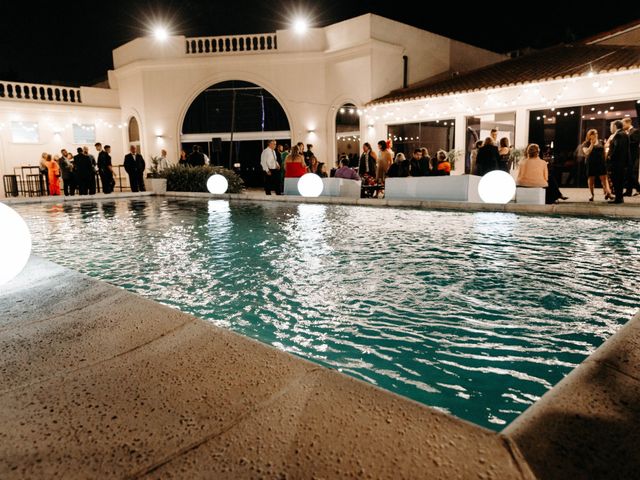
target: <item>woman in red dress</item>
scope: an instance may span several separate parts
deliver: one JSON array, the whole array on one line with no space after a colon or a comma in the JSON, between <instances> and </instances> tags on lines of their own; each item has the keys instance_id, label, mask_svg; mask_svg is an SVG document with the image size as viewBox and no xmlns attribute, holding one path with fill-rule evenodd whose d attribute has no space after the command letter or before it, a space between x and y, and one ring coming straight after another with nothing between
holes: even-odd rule
<instances>
[{"instance_id":1,"label":"woman in red dress","mask_svg":"<svg viewBox=\"0 0 640 480\"><path fill-rule=\"evenodd\" d=\"M46 163L48 171L49 191L49 195L61 195L60 182L60 169L57 161L58 155L52 160L51 154L47 155Z\"/></svg>"},{"instance_id":2,"label":"woman in red dress","mask_svg":"<svg viewBox=\"0 0 640 480\"><path fill-rule=\"evenodd\" d=\"M294 145L291 149L291 153L285 158L285 178L298 178L302 176L308 172L306 164L304 160L304 156L300 154L298 146Z\"/></svg>"}]
</instances>

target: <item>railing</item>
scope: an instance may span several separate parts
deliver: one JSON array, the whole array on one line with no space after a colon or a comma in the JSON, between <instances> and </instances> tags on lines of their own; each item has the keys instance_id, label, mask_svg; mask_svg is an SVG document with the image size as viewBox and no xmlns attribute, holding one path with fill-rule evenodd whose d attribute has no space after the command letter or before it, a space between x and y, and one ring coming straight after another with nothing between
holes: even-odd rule
<instances>
[{"instance_id":1,"label":"railing","mask_svg":"<svg viewBox=\"0 0 640 480\"><path fill-rule=\"evenodd\" d=\"M277 50L277 42L276 33L270 34L246 35L219 36L217 37L192 37L186 39L186 54L214 54L263 51Z\"/></svg>"},{"instance_id":2,"label":"railing","mask_svg":"<svg viewBox=\"0 0 640 480\"><path fill-rule=\"evenodd\" d=\"M0 81L0 99L6 99L21 100L57 103L73 103L77 104L82 103L79 88L14 82Z\"/></svg>"}]
</instances>

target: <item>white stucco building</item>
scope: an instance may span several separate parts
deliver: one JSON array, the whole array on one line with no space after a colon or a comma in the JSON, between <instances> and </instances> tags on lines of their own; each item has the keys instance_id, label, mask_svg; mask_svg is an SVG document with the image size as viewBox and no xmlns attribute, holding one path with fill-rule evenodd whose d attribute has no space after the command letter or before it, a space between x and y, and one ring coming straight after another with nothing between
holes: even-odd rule
<instances>
[{"instance_id":1,"label":"white stucco building","mask_svg":"<svg viewBox=\"0 0 640 480\"><path fill-rule=\"evenodd\" d=\"M235 133L234 141L262 140L273 137L313 144L317 157L331 164L338 154L336 119L341 107L352 104L360 119L357 130L349 133L357 151L361 142L391 138L400 150L426 142L433 148L453 148L464 153L468 148L470 128L481 138L494 125L518 147L524 147L531 138L530 118L540 118L544 126L560 126L560 119L537 111L561 111L561 115L577 115L576 106L612 104L611 112L637 117L627 106L640 98L640 22L572 47L565 47L512 59L378 16L369 14L322 28L310 29L302 36L289 29L267 34L190 38L174 36L162 42L150 37L138 38L113 51L114 69L108 72L108 88L79 88L0 82L0 174L20 174L20 166L37 164L42 151L53 153L98 141L111 145L114 164L121 164L130 143L138 143L144 156L156 155L164 147L174 162L183 143L210 142L213 136L228 142L231 132L182 133L185 115L196 98L211 86L231 80L250 82L268 91L278 102L286 114L289 130ZM616 115L597 109L579 114L586 123ZM464 173L464 161L456 163L456 173ZM624 111L615 107L619 102L624 102Z\"/></svg>"}]
</instances>

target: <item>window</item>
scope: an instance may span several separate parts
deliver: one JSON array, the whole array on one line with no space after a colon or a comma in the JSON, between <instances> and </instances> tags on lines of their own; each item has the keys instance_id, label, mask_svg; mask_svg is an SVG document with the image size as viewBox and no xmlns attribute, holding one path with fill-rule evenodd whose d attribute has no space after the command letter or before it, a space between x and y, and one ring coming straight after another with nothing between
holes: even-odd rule
<instances>
[{"instance_id":1,"label":"window","mask_svg":"<svg viewBox=\"0 0 640 480\"><path fill-rule=\"evenodd\" d=\"M541 151L541 157L546 159L550 162L551 170L560 186L579 187L587 187L585 158L580 145L585 141L586 133L589 129L596 129L600 139L606 140L610 135L610 122L617 120L621 120L626 117L631 118L633 125L637 125L640 112L640 100L633 99L628 101L569 106L543 110L530 111L529 134L529 142L539 144Z\"/></svg>"},{"instance_id":2,"label":"window","mask_svg":"<svg viewBox=\"0 0 640 480\"><path fill-rule=\"evenodd\" d=\"M498 130L497 143L503 138L507 138L510 146L514 146L515 140L515 128L516 116L515 112L506 112L508 113L491 114L467 117L466 122L465 157L465 173L471 173L471 153L478 142L483 142L486 138L490 136L492 128Z\"/></svg>"},{"instance_id":3,"label":"window","mask_svg":"<svg viewBox=\"0 0 640 480\"><path fill-rule=\"evenodd\" d=\"M402 153L408 158L412 155L415 148L427 147L430 156L434 156L438 150L450 151L454 148L455 124L453 119L440 120L394 125L388 125L388 140L391 140L393 153Z\"/></svg>"},{"instance_id":4,"label":"window","mask_svg":"<svg viewBox=\"0 0 640 480\"><path fill-rule=\"evenodd\" d=\"M11 128L12 140L14 143L35 144L40 143L39 134L39 128L38 123L34 122L11 122Z\"/></svg>"},{"instance_id":5,"label":"window","mask_svg":"<svg viewBox=\"0 0 640 480\"><path fill-rule=\"evenodd\" d=\"M73 124L73 140L74 144L94 144L96 140L95 126L92 124Z\"/></svg>"}]
</instances>

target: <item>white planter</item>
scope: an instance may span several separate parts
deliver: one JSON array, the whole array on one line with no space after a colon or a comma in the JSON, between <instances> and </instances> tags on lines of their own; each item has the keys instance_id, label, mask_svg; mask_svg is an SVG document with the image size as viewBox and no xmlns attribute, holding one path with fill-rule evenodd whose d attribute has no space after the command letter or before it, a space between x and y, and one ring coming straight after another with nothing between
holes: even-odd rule
<instances>
[{"instance_id":1,"label":"white planter","mask_svg":"<svg viewBox=\"0 0 640 480\"><path fill-rule=\"evenodd\" d=\"M164 178L145 178L145 182L147 190L153 192L157 194L165 194L167 190L167 180Z\"/></svg>"}]
</instances>

